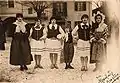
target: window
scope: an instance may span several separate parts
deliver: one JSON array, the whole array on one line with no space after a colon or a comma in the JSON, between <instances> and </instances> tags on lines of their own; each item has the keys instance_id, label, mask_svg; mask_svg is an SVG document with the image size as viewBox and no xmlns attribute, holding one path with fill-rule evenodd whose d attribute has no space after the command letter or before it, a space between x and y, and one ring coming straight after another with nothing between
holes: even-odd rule
<instances>
[{"instance_id":1,"label":"window","mask_svg":"<svg viewBox=\"0 0 120 83\"><path fill-rule=\"evenodd\" d=\"M75 2L75 11L86 11L86 2Z\"/></svg>"},{"instance_id":2,"label":"window","mask_svg":"<svg viewBox=\"0 0 120 83\"><path fill-rule=\"evenodd\" d=\"M33 13L33 9L32 8L28 8L28 14L32 14Z\"/></svg>"},{"instance_id":3,"label":"window","mask_svg":"<svg viewBox=\"0 0 120 83\"><path fill-rule=\"evenodd\" d=\"M65 2L56 2L54 3L53 4L53 15L58 16L67 16L67 3Z\"/></svg>"},{"instance_id":4,"label":"window","mask_svg":"<svg viewBox=\"0 0 120 83\"><path fill-rule=\"evenodd\" d=\"M8 0L8 7L10 8L14 8L14 1L12 0Z\"/></svg>"}]
</instances>

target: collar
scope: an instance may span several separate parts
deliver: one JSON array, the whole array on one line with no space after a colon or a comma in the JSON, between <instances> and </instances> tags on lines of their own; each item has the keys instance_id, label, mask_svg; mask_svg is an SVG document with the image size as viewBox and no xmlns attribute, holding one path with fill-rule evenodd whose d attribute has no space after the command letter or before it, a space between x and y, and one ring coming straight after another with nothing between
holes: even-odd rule
<instances>
[{"instance_id":1,"label":"collar","mask_svg":"<svg viewBox=\"0 0 120 83\"><path fill-rule=\"evenodd\" d=\"M23 24L21 25L26 25L27 23L23 21L22 22L18 22L18 20L15 21L17 22L12 23L16 25Z\"/></svg>"},{"instance_id":2,"label":"collar","mask_svg":"<svg viewBox=\"0 0 120 83\"><path fill-rule=\"evenodd\" d=\"M82 23L81 22L81 26L86 24ZM86 23L87 26L89 26L89 23Z\"/></svg>"},{"instance_id":3,"label":"collar","mask_svg":"<svg viewBox=\"0 0 120 83\"><path fill-rule=\"evenodd\" d=\"M83 23L80 24L82 29L84 28L81 26L86 25ZM87 29L89 27L89 23L86 23L86 24L88 26Z\"/></svg>"},{"instance_id":4,"label":"collar","mask_svg":"<svg viewBox=\"0 0 120 83\"><path fill-rule=\"evenodd\" d=\"M42 25L40 24L39 26L41 30L42 26ZM37 26L36 23L34 27L36 29L35 27Z\"/></svg>"},{"instance_id":5,"label":"collar","mask_svg":"<svg viewBox=\"0 0 120 83\"><path fill-rule=\"evenodd\" d=\"M56 23L54 26L56 30L58 25ZM50 24L49 27L51 30L53 25L51 24Z\"/></svg>"}]
</instances>

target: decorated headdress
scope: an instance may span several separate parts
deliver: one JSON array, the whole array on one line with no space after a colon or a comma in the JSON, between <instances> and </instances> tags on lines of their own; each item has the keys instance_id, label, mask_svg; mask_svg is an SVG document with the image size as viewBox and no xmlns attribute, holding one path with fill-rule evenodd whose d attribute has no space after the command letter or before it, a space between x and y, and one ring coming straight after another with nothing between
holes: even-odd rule
<instances>
[{"instance_id":1,"label":"decorated headdress","mask_svg":"<svg viewBox=\"0 0 120 83\"><path fill-rule=\"evenodd\" d=\"M95 24L95 18L97 15L101 15L102 17L102 21L100 22L104 22L105 18L105 15L99 11L98 10L96 15L94 12L92 19L92 20Z\"/></svg>"}]
</instances>

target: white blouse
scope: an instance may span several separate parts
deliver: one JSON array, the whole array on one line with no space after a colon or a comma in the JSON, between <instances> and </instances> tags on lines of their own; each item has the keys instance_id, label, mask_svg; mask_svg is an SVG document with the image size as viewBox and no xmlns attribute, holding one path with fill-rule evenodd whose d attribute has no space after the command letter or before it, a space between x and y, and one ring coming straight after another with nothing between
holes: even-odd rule
<instances>
[{"instance_id":1,"label":"white blouse","mask_svg":"<svg viewBox=\"0 0 120 83\"><path fill-rule=\"evenodd\" d=\"M26 30L25 26L27 23L23 21L21 22L19 22L16 20L17 21L12 24L18 25L17 26L15 30L15 32L20 32L21 30L24 34Z\"/></svg>"}]
</instances>

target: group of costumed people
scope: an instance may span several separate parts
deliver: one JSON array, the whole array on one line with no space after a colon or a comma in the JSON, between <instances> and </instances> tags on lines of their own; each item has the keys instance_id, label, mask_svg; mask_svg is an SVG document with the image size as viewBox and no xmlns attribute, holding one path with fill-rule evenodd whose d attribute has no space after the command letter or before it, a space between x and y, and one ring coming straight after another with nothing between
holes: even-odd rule
<instances>
[{"instance_id":1,"label":"group of costumed people","mask_svg":"<svg viewBox=\"0 0 120 83\"><path fill-rule=\"evenodd\" d=\"M20 69L21 71L28 70L27 64L28 65L30 65L33 60L33 56L34 56L35 64L34 69L39 68L43 69L43 67L41 64L41 60L42 56L45 56L45 52L46 50L49 54L51 64L50 68L53 69L55 68L58 69L58 66L57 61L62 49L61 40L65 41L64 42L63 49L64 59L65 65L66 63L65 69L73 69L75 68L71 65L74 55L74 44L73 40L76 35L76 33L78 34L77 49L77 55L80 56L81 66L81 71L86 71L88 70L88 66L89 54L90 56L90 63L95 63L95 67L94 71L98 70L102 65L102 62L105 61L106 57L106 48L108 32L108 28L106 24L101 20L103 20L103 16L100 14L96 14L95 18L95 23L91 26L89 22L89 17L87 14L83 14L81 18L81 22L75 26L76 27L72 30L71 26L69 23L65 26L64 30L60 25L58 25L56 21L57 21L56 17L51 16L50 22L47 27L44 24L43 25L41 19L37 19L35 24L31 29L27 23L23 21L23 15L19 13L17 14L16 15L16 21L14 22L12 28L13 26L14 33L12 37L12 40L10 50L10 64L13 65L20 65ZM0 37L1 39L3 35L4 37L4 33L0 32ZM3 48L2 44L3 44L0 40L0 49ZM1 30L1 26L0 28Z\"/></svg>"}]
</instances>

